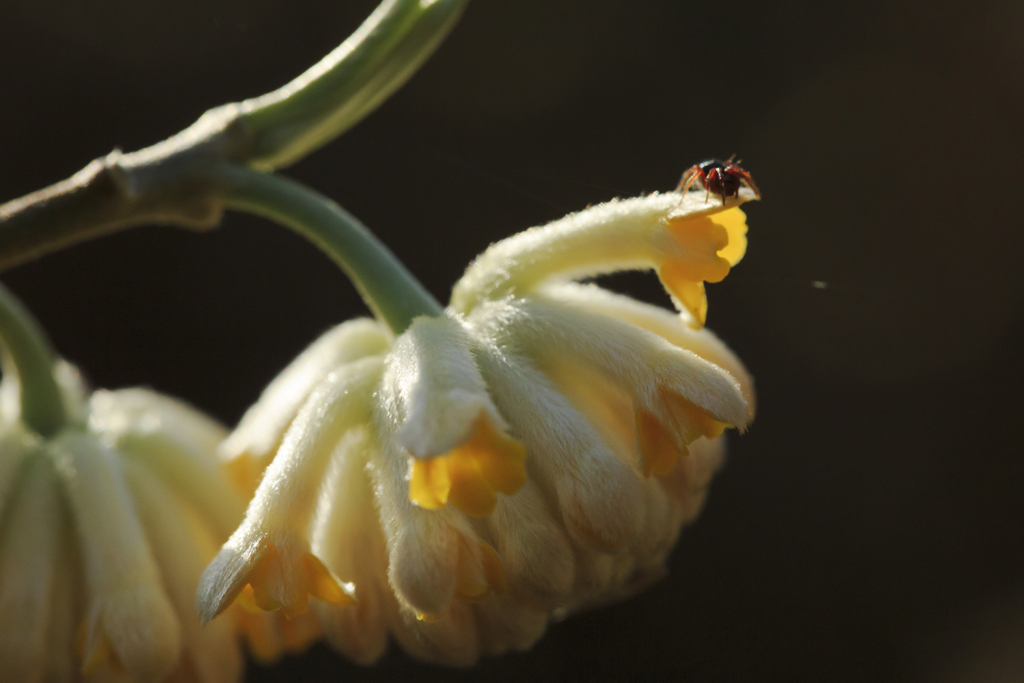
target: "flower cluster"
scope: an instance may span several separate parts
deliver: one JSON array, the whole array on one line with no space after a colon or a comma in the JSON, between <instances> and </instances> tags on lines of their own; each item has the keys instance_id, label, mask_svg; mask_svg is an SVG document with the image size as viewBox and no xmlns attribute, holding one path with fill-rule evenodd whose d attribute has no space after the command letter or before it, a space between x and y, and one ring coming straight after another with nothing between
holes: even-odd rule
<instances>
[{"instance_id":1,"label":"flower cluster","mask_svg":"<svg viewBox=\"0 0 1024 683\"><path fill-rule=\"evenodd\" d=\"M697 515L724 451L723 431L746 428L754 409L752 381L738 359L704 325L707 314L706 282L719 282L745 254L747 225L739 204L760 197L750 174L730 162L707 161L689 170L678 192L605 203L493 244L470 265L444 308L357 219L312 189L269 171L296 161L359 121L403 83L442 40L468 0L385 0L349 39L308 71L275 92L210 110L185 131L136 153L113 152L62 182L0 206L0 265L9 265L90 237L150 221L211 228L224 209L248 212L281 223L312 241L346 272L377 317L343 323L320 338L273 381L232 434L188 406L144 389L86 392L72 367L58 360L30 314L0 285L0 671L0 681L234 681L241 676L240 634L256 658L268 661L322 637L360 664L376 661L392 638L416 658L453 665L469 665L481 655L531 647L552 619L627 596L660 577L682 527ZM578 281L626 269L654 270L672 299L677 314Z\"/></svg>"},{"instance_id":2,"label":"flower cluster","mask_svg":"<svg viewBox=\"0 0 1024 683\"><path fill-rule=\"evenodd\" d=\"M17 373L6 371L0 389L0 639L1 679L21 682L91 680L161 681L167 679L213 683L238 680L243 662L231 620L201 627L194 611L194 590L204 566L241 518L244 501L234 493L216 458L216 448L226 435L223 427L186 405L145 389L98 391L87 397L76 371L61 360L55 370L69 418L67 426L44 438L20 420Z\"/></svg>"},{"instance_id":3,"label":"flower cluster","mask_svg":"<svg viewBox=\"0 0 1024 683\"><path fill-rule=\"evenodd\" d=\"M440 317L419 317L397 337L373 320L352 320L328 332L299 357L271 384L221 449L237 483L253 493L245 518L203 574L195 604L206 622L236 601L296 618L310 607L328 641L355 661L372 662L384 651L390 635L415 657L450 664L469 664L482 654L529 648L540 636L550 619L628 595L659 577L682 526L698 514L710 479L723 457L723 429L745 427L753 415L753 385L741 363L703 324L708 310L703 283L721 281L746 251L745 216L736 205L755 196L745 189L725 203L692 194L664 194L603 204L497 243L482 254L455 286L449 308ZM574 280L626 269L655 269L680 312L676 314Z\"/></svg>"}]
</instances>

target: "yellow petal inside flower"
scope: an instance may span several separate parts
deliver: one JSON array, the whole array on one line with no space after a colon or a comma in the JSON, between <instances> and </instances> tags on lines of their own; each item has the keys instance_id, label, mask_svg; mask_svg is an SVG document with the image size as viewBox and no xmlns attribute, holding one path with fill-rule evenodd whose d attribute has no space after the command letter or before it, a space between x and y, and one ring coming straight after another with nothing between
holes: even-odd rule
<instances>
[{"instance_id":1,"label":"yellow petal inside flower","mask_svg":"<svg viewBox=\"0 0 1024 683\"><path fill-rule=\"evenodd\" d=\"M642 410L638 410L636 414L636 425L639 444L644 463L643 470L645 476L665 476L673 469L679 457L686 454L686 450L678 447L671 435L656 417Z\"/></svg>"},{"instance_id":2,"label":"yellow petal inside flower","mask_svg":"<svg viewBox=\"0 0 1024 683\"><path fill-rule=\"evenodd\" d=\"M526 483L527 477L525 467L526 449L519 441L497 434L488 422L481 419L480 427L473 441L463 448L473 448L483 477L496 491L508 495L513 495Z\"/></svg>"},{"instance_id":3,"label":"yellow petal inside flower","mask_svg":"<svg viewBox=\"0 0 1024 683\"><path fill-rule=\"evenodd\" d=\"M98 669L105 666L109 666L117 671L124 671L123 667L105 634L99 633L90 651L86 652L88 636L88 626L84 619L79 625L76 635L75 646L76 653L81 661L81 671L84 676L89 676Z\"/></svg>"},{"instance_id":4,"label":"yellow petal inside flower","mask_svg":"<svg viewBox=\"0 0 1024 683\"><path fill-rule=\"evenodd\" d=\"M236 603L247 612L251 614L260 614L264 611L258 607L255 601L254 592L251 585L247 584L239 594L236 599Z\"/></svg>"},{"instance_id":5,"label":"yellow petal inside flower","mask_svg":"<svg viewBox=\"0 0 1024 683\"><path fill-rule=\"evenodd\" d=\"M417 620L422 621L426 623L434 623L438 621L444 617L444 614L428 613L417 612L416 615Z\"/></svg>"},{"instance_id":6,"label":"yellow petal inside flower","mask_svg":"<svg viewBox=\"0 0 1024 683\"><path fill-rule=\"evenodd\" d=\"M677 255L666 258L658 269L658 275L664 286L691 314L695 320L698 328L704 325L707 312L707 302L703 282L719 282L727 276L732 266L739 262L746 250L746 230L745 215L737 207L714 215L668 221L667 230L683 248L683 252L692 256Z\"/></svg>"},{"instance_id":7,"label":"yellow petal inside flower","mask_svg":"<svg viewBox=\"0 0 1024 683\"><path fill-rule=\"evenodd\" d=\"M486 418L481 416L471 437L464 443L443 456L426 459L413 459L411 466L409 495L412 502L427 509L437 509L449 502L466 514L475 517L486 517L492 513L497 501L496 493L512 495L522 487L526 480L525 459L526 449L517 441L497 432Z\"/></svg>"},{"instance_id":8,"label":"yellow petal inside flower","mask_svg":"<svg viewBox=\"0 0 1024 683\"><path fill-rule=\"evenodd\" d=\"M702 281L693 281L677 262L668 261L659 269L658 274L663 284L693 317L699 327L703 327L706 320L708 305L704 285Z\"/></svg>"},{"instance_id":9,"label":"yellow petal inside flower","mask_svg":"<svg viewBox=\"0 0 1024 683\"><path fill-rule=\"evenodd\" d=\"M286 618L291 619L304 613L308 607L308 596L312 596L333 604L342 605L352 604L351 587L342 585L324 565L321 561L310 553L304 553L301 557L292 580L299 584L293 592L294 598L285 605L281 602L273 589L282 583L281 555L273 543L267 543L267 549L248 577L248 585L251 589L251 602L261 610L270 611L281 609ZM250 597L244 589L239 596L244 608Z\"/></svg>"},{"instance_id":10,"label":"yellow petal inside flower","mask_svg":"<svg viewBox=\"0 0 1024 683\"><path fill-rule=\"evenodd\" d=\"M494 549L488 544L481 542L480 545L482 562L485 576L491 589L495 594L502 595L508 592L508 581L501 561Z\"/></svg>"},{"instance_id":11,"label":"yellow petal inside flower","mask_svg":"<svg viewBox=\"0 0 1024 683\"><path fill-rule=\"evenodd\" d=\"M421 507L432 510L441 508L447 503L451 482L448 472L448 463L445 457L436 457L428 459L413 459L411 465L409 493L410 500Z\"/></svg>"},{"instance_id":12,"label":"yellow petal inside flower","mask_svg":"<svg viewBox=\"0 0 1024 683\"><path fill-rule=\"evenodd\" d=\"M251 497L257 488L264 469L258 466L255 458L249 452L243 452L228 459L222 461L223 468L229 480L238 492L244 493L246 497Z\"/></svg>"},{"instance_id":13,"label":"yellow petal inside flower","mask_svg":"<svg viewBox=\"0 0 1024 683\"><path fill-rule=\"evenodd\" d=\"M726 423L716 421L708 418L708 425L706 428L705 436L710 439L716 438L722 434L724 430L733 426Z\"/></svg>"},{"instance_id":14,"label":"yellow petal inside flower","mask_svg":"<svg viewBox=\"0 0 1024 683\"><path fill-rule=\"evenodd\" d=\"M273 611L281 608L282 604L271 594L269 589L276 567L280 561L279 555L274 544L269 544L263 556L257 563L250 574L248 582L253 591L253 602L260 609L266 611ZM299 605L293 605L292 609L296 609ZM306 605L302 605L303 612Z\"/></svg>"},{"instance_id":15,"label":"yellow petal inside flower","mask_svg":"<svg viewBox=\"0 0 1024 683\"><path fill-rule=\"evenodd\" d=\"M663 388L661 392L663 401L668 404L676 415L674 422L674 433L657 417L644 410L636 410L636 426L637 436L644 463L643 470L646 477L653 475L661 477L670 473L680 457L688 454L686 446L702 436L711 439L720 436L725 429L733 426L713 419L702 409L689 401Z\"/></svg>"},{"instance_id":16,"label":"yellow petal inside flower","mask_svg":"<svg viewBox=\"0 0 1024 683\"><path fill-rule=\"evenodd\" d=\"M486 598L490 590L485 576L478 571L479 567L474 567L466 551L459 549L462 556L458 565L458 574L456 586L455 597L462 600L472 602Z\"/></svg>"},{"instance_id":17,"label":"yellow petal inside flower","mask_svg":"<svg viewBox=\"0 0 1024 683\"><path fill-rule=\"evenodd\" d=\"M687 445L698 438L705 437L711 440L722 434L725 429L734 426L717 420L709 416L706 411L684 398L668 390L663 388L662 393L663 399L680 418L678 425L682 428L680 436Z\"/></svg>"},{"instance_id":18,"label":"yellow petal inside flower","mask_svg":"<svg viewBox=\"0 0 1024 683\"><path fill-rule=\"evenodd\" d=\"M747 246L747 228L745 212L738 208L734 208L712 215L710 218L713 222L725 228L728 236L728 244L717 252L720 257L726 259L733 267L744 257Z\"/></svg>"},{"instance_id":19,"label":"yellow petal inside flower","mask_svg":"<svg viewBox=\"0 0 1024 683\"><path fill-rule=\"evenodd\" d=\"M730 241L729 229L707 216L700 217L680 220L669 220L667 230L683 249L685 256L681 255L670 258L684 265L690 280L713 282L719 282L727 276L731 267L730 262L717 253L727 248Z\"/></svg>"},{"instance_id":20,"label":"yellow petal inside flower","mask_svg":"<svg viewBox=\"0 0 1024 683\"><path fill-rule=\"evenodd\" d=\"M351 585L343 587L338 580L317 557L310 553L306 553L302 559L303 568L309 587L309 594L325 602L336 605L354 604Z\"/></svg>"},{"instance_id":21,"label":"yellow petal inside flower","mask_svg":"<svg viewBox=\"0 0 1024 683\"><path fill-rule=\"evenodd\" d=\"M449 502L466 514L475 517L486 517L492 513L497 503L496 493L483 476L478 457L479 453L466 451L466 447L462 447L451 452L446 458L451 487L449 494Z\"/></svg>"},{"instance_id":22,"label":"yellow petal inside flower","mask_svg":"<svg viewBox=\"0 0 1024 683\"><path fill-rule=\"evenodd\" d=\"M480 556L480 565L475 565L466 549L460 544L460 558L456 591L456 598L469 602L477 602L487 598L493 592L500 595L506 593L508 589L507 579L500 559L491 546L481 540L479 544ZM481 574L478 569L483 569Z\"/></svg>"}]
</instances>

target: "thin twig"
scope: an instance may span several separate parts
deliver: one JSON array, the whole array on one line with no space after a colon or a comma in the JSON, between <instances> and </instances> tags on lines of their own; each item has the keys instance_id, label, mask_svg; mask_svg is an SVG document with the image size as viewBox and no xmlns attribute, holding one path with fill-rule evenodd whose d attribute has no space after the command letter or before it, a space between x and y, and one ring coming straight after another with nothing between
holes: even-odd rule
<instances>
[{"instance_id":1,"label":"thin twig","mask_svg":"<svg viewBox=\"0 0 1024 683\"><path fill-rule=\"evenodd\" d=\"M205 171L227 162L266 171L293 163L341 134L378 106L413 74L449 32L469 0L385 0L354 34L324 59L284 87L260 97L211 109L189 128L149 148L124 155L119 150L94 161L68 179L0 206L0 270L89 239L141 224L168 224L193 229L209 229L217 225L224 210L220 187Z\"/></svg>"}]
</instances>

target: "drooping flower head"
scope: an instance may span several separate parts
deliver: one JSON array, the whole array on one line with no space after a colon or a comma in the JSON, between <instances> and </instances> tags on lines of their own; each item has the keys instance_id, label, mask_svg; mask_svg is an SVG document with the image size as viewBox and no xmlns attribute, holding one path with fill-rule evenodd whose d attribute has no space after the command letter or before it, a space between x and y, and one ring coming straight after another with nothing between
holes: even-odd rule
<instances>
[{"instance_id":1,"label":"drooping flower head","mask_svg":"<svg viewBox=\"0 0 1024 683\"><path fill-rule=\"evenodd\" d=\"M753 386L740 361L703 326L707 311L704 282L719 282L744 255L746 224L738 204L754 196L745 189L724 205L701 195L660 194L599 205L495 244L475 260L453 290L451 303L442 315L417 317L396 337L382 323L355 319L328 332L273 381L221 450L237 477L255 490L244 520L203 576L196 602L201 618L209 620L240 596L261 608L299 615L311 605L328 640L358 662L371 662L383 652L390 634L415 657L452 664L468 664L482 654L531 647L551 618L629 595L660 576L682 525L695 517L724 451L723 429L745 427L753 414ZM655 269L679 310L676 314L575 280L627 269Z\"/></svg>"},{"instance_id":2,"label":"drooping flower head","mask_svg":"<svg viewBox=\"0 0 1024 683\"><path fill-rule=\"evenodd\" d=\"M5 360L0 399L0 681L160 681L168 679L214 683L239 680L243 667L232 620L225 620L202 628L194 611L194 591L203 568L242 517L243 501L231 488L215 453L225 434L224 428L188 405L145 389L87 392L75 368L61 360L54 363L41 336L18 303L0 287L0 334Z\"/></svg>"}]
</instances>

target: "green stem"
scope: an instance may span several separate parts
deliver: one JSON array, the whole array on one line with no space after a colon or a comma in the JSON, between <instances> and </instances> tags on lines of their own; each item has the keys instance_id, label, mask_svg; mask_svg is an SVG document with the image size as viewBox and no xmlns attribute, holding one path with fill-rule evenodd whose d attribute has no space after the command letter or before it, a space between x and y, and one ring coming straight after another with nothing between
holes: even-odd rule
<instances>
[{"instance_id":1,"label":"green stem","mask_svg":"<svg viewBox=\"0 0 1024 683\"><path fill-rule=\"evenodd\" d=\"M357 123L400 87L441 43L463 11L469 0L384 0L350 38L302 75L275 91L240 102L226 104L207 111L192 126L150 147L123 155L119 150L93 162L70 178L0 206L0 270L84 240L145 223L171 224L201 230L213 228L219 221L222 207L215 188L201 181L201 171L212 163L229 162L267 170L294 163Z\"/></svg>"},{"instance_id":2,"label":"green stem","mask_svg":"<svg viewBox=\"0 0 1024 683\"><path fill-rule=\"evenodd\" d=\"M34 317L10 291L0 284L0 341L5 349L19 380L21 420L32 430L43 436L50 436L65 426L68 420L62 393L53 373L54 353L47 337Z\"/></svg>"},{"instance_id":3,"label":"green stem","mask_svg":"<svg viewBox=\"0 0 1024 683\"><path fill-rule=\"evenodd\" d=\"M351 37L306 72L276 91L235 105L241 113L240 120L254 136L253 152L248 161L255 169L268 170L292 164L354 125L378 106L411 77L448 34L465 8L468 0L384 0Z\"/></svg>"},{"instance_id":4,"label":"green stem","mask_svg":"<svg viewBox=\"0 0 1024 683\"><path fill-rule=\"evenodd\" d=\"M296 182L280 176L262 173L237 165L221 164L210 169L210 178L223 186L224 207L259 215L289 227L312 242L334 260L346 273L376 316L385 322L396 335L401 334L417 316L437 316L443 314L443 308L388 249L354 217L328 198Z\"/></svg>"}]
</instances>

